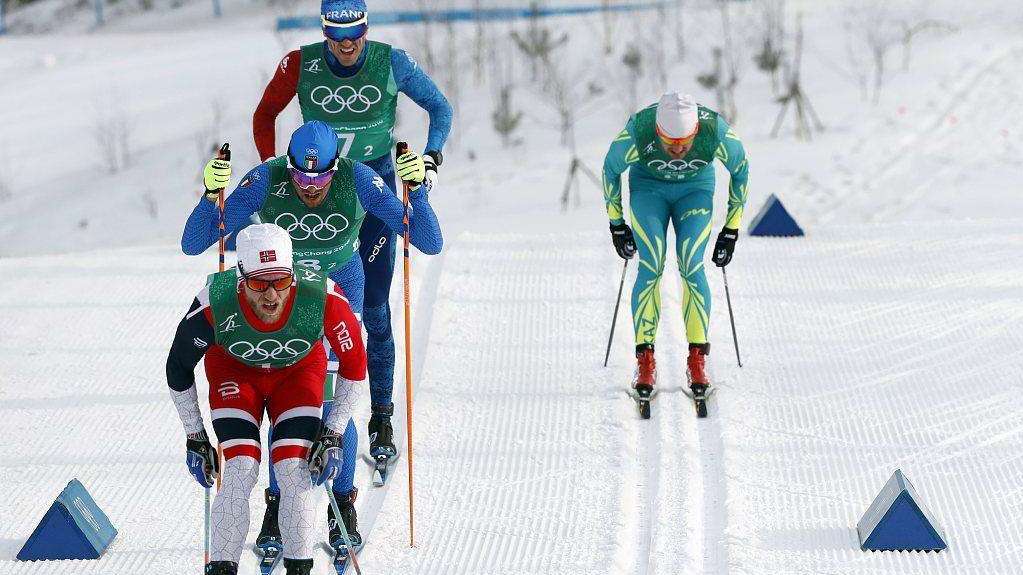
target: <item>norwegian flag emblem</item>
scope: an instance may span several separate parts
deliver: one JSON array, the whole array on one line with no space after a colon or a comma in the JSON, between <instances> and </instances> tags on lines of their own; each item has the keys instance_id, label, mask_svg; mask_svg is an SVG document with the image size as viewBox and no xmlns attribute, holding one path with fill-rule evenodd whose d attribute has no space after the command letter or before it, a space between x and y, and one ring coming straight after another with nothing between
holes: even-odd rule
<instances>
[{"instance_id":1,"label":"norwegian flag emblem","mask_svg":"<svg viewBox=\"0 0 1023 575\"><path fill-rule=\"evenodd\" d=\"M275 250L266 250L259 252L259 258L261 263L268 263L277 261L276 254Z\"/></svg>"}]
</instances>

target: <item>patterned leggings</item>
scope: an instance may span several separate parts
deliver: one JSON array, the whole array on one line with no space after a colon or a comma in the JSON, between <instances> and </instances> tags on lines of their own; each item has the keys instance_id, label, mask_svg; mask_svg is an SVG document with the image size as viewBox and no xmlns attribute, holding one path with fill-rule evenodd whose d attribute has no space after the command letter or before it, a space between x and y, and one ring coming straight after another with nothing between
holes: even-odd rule
<instances>
[{"instance_id":1,"label":"patterned leggings","mask_svg":"<svg viewBox=\"0 0 1023 575\"><path fill-rule=\"evenodd\" d=\"M631 300L636 344L654 344L661 311L659 286L666 259L666 239L669 222L673 225L676 237L675 249L683 291L682 308L688 343L707 343L711 297L704 269L703 257L710 233L713 204L713 181L708 189L705 185L670 184L644 181L638 186L633 185L630 200L631 219L639 256L639 269Z\"/></svg>"}]
</instances>

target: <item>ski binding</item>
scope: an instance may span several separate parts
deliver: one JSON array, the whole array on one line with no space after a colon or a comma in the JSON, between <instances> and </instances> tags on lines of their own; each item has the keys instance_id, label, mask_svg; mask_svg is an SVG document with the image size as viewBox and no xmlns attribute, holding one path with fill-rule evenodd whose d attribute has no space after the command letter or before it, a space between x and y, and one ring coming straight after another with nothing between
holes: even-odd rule
<instances>
[{"instance_id":1,"label":"ski binding","mask_svg":"<svg viewBox=\"0 0 1023 575\"><path fill-rule=\"evenodd\" d=\"M254 546L253 551L260 557L259 568L262 575L270 575L280 562L283 556L283 547L278 543L272 542L261 546Z\"/></svg>"}]
</instances>

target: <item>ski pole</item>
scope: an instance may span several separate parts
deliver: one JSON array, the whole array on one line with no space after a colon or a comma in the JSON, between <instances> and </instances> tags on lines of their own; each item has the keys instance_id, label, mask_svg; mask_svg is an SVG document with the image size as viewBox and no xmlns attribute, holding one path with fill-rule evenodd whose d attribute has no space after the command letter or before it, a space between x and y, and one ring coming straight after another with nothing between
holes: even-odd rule
<instances>
[{"instance_id":1,"label":"ski pole","mask_svg":"<svg viewBox=\"0 0 1023 575\"><path fill-rule=\"evenodd\" d=\"M616 305L614 311L604 362L604 367L608 366L607 365L615 329L617 315L619 310L621 297L622 295L625 277L629 260L625 260L623 267Z\"/></svg>"},{"instance_id":2,"label":"ski pole","mask_svg":"<svg viewBox=\"0 0 1023 575\"><path fill-rule=\"evenodd\" d=\"M340 511L332 486L333 479L331 482L325 482L324 486L328 494L329 501L335 517L335 520L338 526L347 550L357 575L362 575L355 551Z\"/></svg>"},{"instance_id":3,"label":"ski pole","mask_svg":"<svg viewBox=\"0 0 1023 575\"><path fill-rule=\"evenodd\" d=\"M219 219L218 223L219 235L219 244L218 248L219 254L219 272L225 272L225 189L221 187L218 191L218 203ZM231 152L229 147L229 143L225 142L218 152L218 159L230 161L231 157ZM223 452L220 444L218 441L217 450L217 461L219 465L223 460ZM216 478L216 486L218 493L221 486L220 473Z\"/></svg>"},{"instance_id":4,"label":"ski pole","mask_svg":"<svg viewBox=\"0 0 1023 575\"><path fill-rule=\"evenodd\" d=\"M209 564L210 560L210 544L211 522L211 499L210 488L206 486L205 490L205 503L204 526L204 566Z\"/></svg>"},{"instance_id":5,"label":"ski pole","mask_svg":"<svg viewBox=\"0 0 1023 575\"><path fill-rule=\"evenodd\" d=\"M412 411L413 399L412 376L411 335L410 282L410 251L409 184L403 181L403 203L404 207L403 218L403 276L405 360L406 416L406 430L409 508L409 537L410 547L414 547L414 516L413 461L413 418ZM396 153L399 157L408 151L408 146L406 142L398 142L396 146Z\"/></svg>"},{"instance_id":6,"label":"ski pole","mask_svg":"<svg viewBox=\"0 0 1023 575\"><path fill-rule=\"evenodd\" d=\"M727 275L725 271L725 267L721 267L724 280L724 284L727 304L733 338L733 342L735 349L738 366L742 367L739 351L733 312L730 298L730 294L727 279Z\"/></svg>"},{"instance_id":7,"label":"ski pole","mask_svg":"<svg viewBox=\"0 0 1023 575\"><path fill-rule=\"evenodd\" d=\"M218 191L218 197L219 219L218 225L219 233L219 272L225 271L225 237L226 233L225 228L225 189L221 187ZM231 157L231 152L229 147L229 143L224 143L220 149L218 155L218 159L223 160L230 161Z\"/></svg>"}]
</instances>

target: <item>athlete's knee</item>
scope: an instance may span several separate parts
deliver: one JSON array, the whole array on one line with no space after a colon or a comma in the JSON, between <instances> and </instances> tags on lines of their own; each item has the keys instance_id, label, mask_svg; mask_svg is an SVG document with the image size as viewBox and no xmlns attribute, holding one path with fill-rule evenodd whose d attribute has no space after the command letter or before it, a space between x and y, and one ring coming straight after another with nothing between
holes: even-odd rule
<instances>
[{"instance_id":1,"label":"athlete's knee","mask_svg":"<svg viewBox=\"0 0 1023 575\"><path fill-rule=\"evenodd\" d=\"M364 309L363 318L364 325L370 336L385 336L391 333L391 319L389 305L385 303L384 305L372 307L367 307Z\"/></svg>"},{"instance_id":2,"label":"athlete's knee","mask_svg":"<svg viewBox=\"0 0 1023 575\"><path fill-rule=\"evenodd\" d=\"M222 478L222 483L231 488L241 490L245 493L250 493L258 481L259 460L248 455L236 455L225 460Z\"/></svg>"},{"instance_id":3,"label":"athlete's knee","mask_svg":"<svg viewBox=\"0 0 1023 575\"><path fill-rule=\"evenodd\" d=\"M271 459L275 466L279 462L290 459L300 459L304 461L308 455L308 451L320 428L321 407L316 405L294 407L283 412L274 422L273 441L270 447Z\"/></svg>"},{"instance_id":4,"label":"athlete's knee","mask_svg":"<svg viewBox=\"0 0 1023 575\"><path fill-rule=\"evenodd\" d=\"M244 410L231 408L214 408L211 413L215 433L222 449L225 460L230 460L237 457L248 457L258 462L261 457L261 452L259 438L259 420L252 414Z\"/></svg>"}]
</instances>

